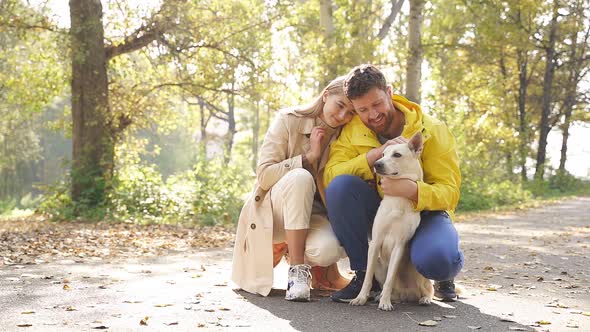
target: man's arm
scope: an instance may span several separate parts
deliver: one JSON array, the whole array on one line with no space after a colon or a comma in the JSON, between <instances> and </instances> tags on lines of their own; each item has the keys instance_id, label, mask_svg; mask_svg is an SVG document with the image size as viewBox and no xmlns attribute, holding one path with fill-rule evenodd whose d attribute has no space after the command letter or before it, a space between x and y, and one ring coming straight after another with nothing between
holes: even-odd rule
<instances>
[{"instance_id":1,"label":"man's arm","mask_svg":"<svg viewBox=\"0 0 590 332\"><path fill-rule=\"evenodd\" d=\"M366 180L370 180L374 179L371 166L369 166L367 159L367 153L376 146L379 146L379 142L375 139L368 138L360 143L353 139L355 130L355 126L362 125L359 119L358 124L352 122L344 127L339 137L331 145L329 159L325 167L323 180L326 187L337 176L345 174L356 175Z\"/></svg>"},{"instance_id":2,"label":"man's arm","mask_svg":"<svg viewBox=\"0 0 590 332\"><path fill-rule=\"evenodd\" d=\"M424 172L424 181L417 181L418 191L418 198L416 206L416 210L420 211L425 210L439 210L454 211L458 203L460 196L461 177L455 139L446 126L443 125L435 129L429 142L425 145L422 157L422 164Z\"/></svg>"}]
</instances>

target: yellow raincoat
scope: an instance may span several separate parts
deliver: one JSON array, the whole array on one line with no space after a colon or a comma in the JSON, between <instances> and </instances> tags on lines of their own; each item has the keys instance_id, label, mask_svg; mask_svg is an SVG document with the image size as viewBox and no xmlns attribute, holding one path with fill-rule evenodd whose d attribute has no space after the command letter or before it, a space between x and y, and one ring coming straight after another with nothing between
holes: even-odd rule
<instances>
[{"instance_id":1,"label":"yellow raincoat","mask_svg":"<svg viewBox=\"0 0 590 332\"><path fill-rule=\"evenodd\" d=\"M418 181L418 201L415 205L415 211L430 210L446 210L454 219L454 211L459 201L460 193L461 177L455 139L444 123L432 117L422 113L420 106L399 95L393 95L392 99L394 106L405 114L405 125L401 136L409 139L418 131L422 131L424 146L420 159L424 174L424 181ZM326 188L337 175L349 174L358 176L365 180L374 180L375 176L366 159L366 154L369 150L381 146L376 134L364 125L359 117L355 116L351 122L344 127L338 139L332 143L330 150L330 156L324 172L324 181ZM383 192L378 186L379 193L383 198Z\"/></svg>"}]
</instances>

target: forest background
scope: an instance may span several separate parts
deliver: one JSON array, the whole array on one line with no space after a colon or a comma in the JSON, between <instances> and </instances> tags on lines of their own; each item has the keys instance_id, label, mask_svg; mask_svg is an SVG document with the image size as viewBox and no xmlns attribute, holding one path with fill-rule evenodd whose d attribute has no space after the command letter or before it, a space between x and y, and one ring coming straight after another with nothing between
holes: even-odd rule
<instances>
[{"instance_id":1,"label":"forest background","mask_svg":"<svg viewBox=\"0 0 590 332\"><path fill-rule=\"evenodd\" d=\"M328 81L361 63L372 63L382 68L395 91L421 104L424 111L447 123L459 143L463 181L459 211L494 209L553 197L590 194L590 148L586 143L590 120L590 0L521 1L421 0L290 0L192 0L102 0L0 0L0 213L9 216L43 213L57 219L111 220L144 223L229 224L235 222L245 196L252 189L259 146L276 110L310 101Z\"/></svg>"}]
</instances>

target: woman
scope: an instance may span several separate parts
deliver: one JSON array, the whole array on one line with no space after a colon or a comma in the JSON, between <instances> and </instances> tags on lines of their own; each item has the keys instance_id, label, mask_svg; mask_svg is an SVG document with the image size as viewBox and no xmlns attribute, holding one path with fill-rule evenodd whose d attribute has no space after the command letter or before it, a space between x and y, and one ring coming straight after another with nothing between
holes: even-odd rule
<instances>
[{"instance_id":1,"label":"woman","mask_svg":"<svg viewBox=\"0 0 590 332\"><path fill-rule=\"evenodd\" d=\"M283 254L288 251L289 271L286 299L294 301L310 301L310 274L314 273L314 287L323 284L337 290L348 283L339 275L336 262L345 255L328 222L324 201L323 171L329 155L329 145L338 135L342 126L350 121L355 114L351 103L343 92L344 77L338 77L329 83L310 105L303 107L280 111L268 130L261 148L257 171L257 181L255 189L245 204L239 218L233 259L232 280L244 290L265 296L269 294L273 283L273 268L280 260Z\"/></svg>"}]
</instances>

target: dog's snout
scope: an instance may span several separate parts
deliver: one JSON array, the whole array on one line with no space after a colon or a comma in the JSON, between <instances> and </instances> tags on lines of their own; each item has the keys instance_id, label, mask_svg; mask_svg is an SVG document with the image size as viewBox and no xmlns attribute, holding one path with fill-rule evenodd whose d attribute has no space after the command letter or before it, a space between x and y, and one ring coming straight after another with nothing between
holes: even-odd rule
<instances>
[{"instance_id":1,"label":"dog's snout","mask_svg":"<svg viewBox=\"0 0 590 332\"><path fill-rule=\"evenodd\" d=\"M376 172L380 172L384 171L384 166L383 162L379 161L377 161L376 163L375 161L374 167Z\"/></svg>"}]
</instances>

